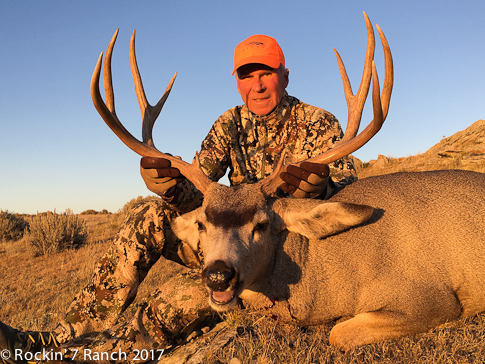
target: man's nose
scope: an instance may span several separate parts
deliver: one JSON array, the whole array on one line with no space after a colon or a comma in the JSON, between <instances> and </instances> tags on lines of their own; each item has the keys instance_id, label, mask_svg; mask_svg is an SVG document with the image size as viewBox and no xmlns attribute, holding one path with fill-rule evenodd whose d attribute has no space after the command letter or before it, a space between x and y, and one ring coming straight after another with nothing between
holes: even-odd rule
<instances>
[{"instance_id":1,"label":"man's nose","mask_svg":"<svg viewBox=\"0 0 485 364\"><path fill-rule=\"evenodd\" d=\"M254 77L252 87L253 91L259 92L264 91L265 87L263 83L259 77Z\"/></svg>"}]
</instances>

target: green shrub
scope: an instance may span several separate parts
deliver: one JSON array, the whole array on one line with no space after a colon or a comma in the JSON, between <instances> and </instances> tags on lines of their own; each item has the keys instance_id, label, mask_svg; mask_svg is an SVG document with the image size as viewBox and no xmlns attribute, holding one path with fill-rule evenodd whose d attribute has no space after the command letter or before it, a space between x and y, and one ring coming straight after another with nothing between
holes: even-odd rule
<instances>
[{"instance_id":1,"label":"green shrub","mask_svg":"<svg viewBox=\"0 0 485 364\"><path fill-rule=\"evenodd\" d=\"M31 246L34 256L44 255L62 251L73 248L78 248L86 242L87 238L87 229L85 223L81 220L68 209L65 213L59 214L52 212L39 213L31 219L26 237Z\"/></svg>"},{"instance_id":2,"label":"green shrub","mask_svg":"<svg viewBox=\"0 0 485 364\"><path fill-rule=\"evenodd\" d=\"M0 242L13 241L19 240L22 238L24 231L28 224L23 218L17 215L6 210L0 210Z\"/></svg>"}]
</instances>

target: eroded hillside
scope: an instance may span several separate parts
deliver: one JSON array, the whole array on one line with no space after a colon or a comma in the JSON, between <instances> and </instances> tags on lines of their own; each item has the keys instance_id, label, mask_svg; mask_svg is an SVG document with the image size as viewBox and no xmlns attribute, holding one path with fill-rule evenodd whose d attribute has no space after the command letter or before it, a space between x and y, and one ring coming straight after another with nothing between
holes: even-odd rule
<instances>
[{"instance_id":1,"label":"eroded hillside","mask_svg":"<svg viewBox=\"0 0 485 364\"><path fill-rule=\"evenodd\" d=\"M485 173L485 120L478 120L465 130L460 131L449 137L443 139L437 144L424 153L415 156L399 158L391 158L381 155L375 160L363 163L356 158L354 158L359 178L363 178L371 176L406 171L420 171L446 169L459 169L470 170Z\"/></svg>"}]
</instances>

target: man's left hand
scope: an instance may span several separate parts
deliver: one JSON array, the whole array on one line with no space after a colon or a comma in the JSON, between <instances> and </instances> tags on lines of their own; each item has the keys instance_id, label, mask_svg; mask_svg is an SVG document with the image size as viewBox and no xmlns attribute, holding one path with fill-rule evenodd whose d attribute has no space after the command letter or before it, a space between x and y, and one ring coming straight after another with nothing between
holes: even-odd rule
<instances>
[{"instance_id":1,"label":"man's left hand","mask_svg":"<svg viewBox=\"0 0 485 364\"><path fill-rule=\"evenodd\" d=\"M314 198L325 192L329 179L329 169L328 165L308 162L303 162L298 166L291 165L287 167L286 171L280 174L280 177L285 183L280 187L286 192L298 198Z\"/></svg>"}]
</instances>

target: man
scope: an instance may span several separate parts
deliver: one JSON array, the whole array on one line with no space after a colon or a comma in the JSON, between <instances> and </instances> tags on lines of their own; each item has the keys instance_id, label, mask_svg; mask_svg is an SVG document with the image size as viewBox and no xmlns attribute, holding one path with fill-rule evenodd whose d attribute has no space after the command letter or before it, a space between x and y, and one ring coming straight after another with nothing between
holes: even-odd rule
<instances>
[{"instance_id":1,"label":"man","mask_svg":"<svg viewBox=\"0 0 485 364\"><path fill-rule=\"evenodd\" d=\"M324 110L302 103L295 98L288 96L285 90L289 81L289 71L285 67L285 60L282 50L273 38L261 34L249 38L238 45L235 49L233 74L236 74L237 88L245 105L228 110L218 119L203 142L199 157L204 171L212 180L217 181L230 169L229 176L232 185L255 182L272 173L282 152L285 148L295 160L301 160L316 155L332 147L341 138L341 128L334 116ZM302 168L292 167L280 177L287 183L283 186L284 191L299 198L324 198L329 196L335 188L342 184L347 184L355 179L355 171L350 157L330 165L332 180L328 179L328 166L315 164L303 163ZM183 201L179 201L180 196L190 200L186 193L179 194L182 188L178 171L171 169L168 161L150 158L142 158L142 175L149 189L167 199L183 206ZM183 212L188 211L182 207Z\"/></svg>"},{"instance_id":2,"label":"man","mask_svg":"<svg viewBox=\"0 0 485 364\"><path fill-rule=\"evenodd\" d=\"M194 327L210 313L205 290L199 282L198 270L202 257L175 237L169 224L175 217L199 207L203 198L199 191L163 158L141 158L141 175L151 191L161 196L162 200L150 201L136 206L131 217L125 222L115 239L113 246L100 262L91 281L76 297L70 306L65 318L52 333L21 332L0 323L0 349L21 348L25 351L35 352L64 342L63 349L86 348L99 352L119 352L129 353L148 348L165 348L190 334ZM204 173L213 181L219 180L229 170L230 185L255 182L272 173L284 149L292 161L304 160L330 148L341 139L341 128L334 116L324 110L303 103L285 92L290 78L282 50L273 38L263 35L254 35L239 44L235 49L233 73L236 77L237 89L245 105L230 109L215 122L202 144L199 159ZM285 183L277 196L292 195L299 198L328 198L336 189L357 179L350 156L328 166L305 162L298 167L290 166L280 176ZM130 320L124 320L121 316L135 297L137 288L155 262L162 256L179 263L184 267L182 273L159 286Z\"/></svg>"}]
</instances>

